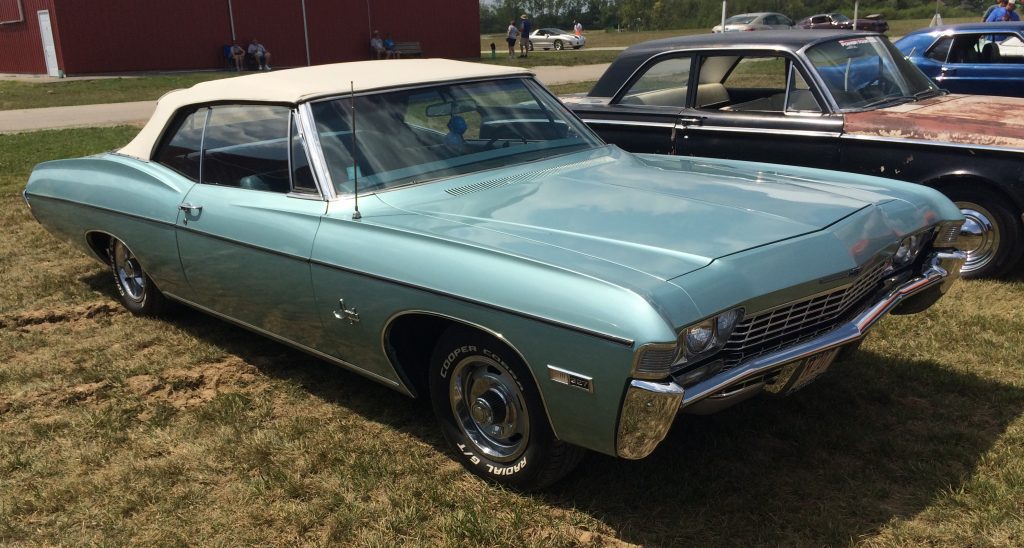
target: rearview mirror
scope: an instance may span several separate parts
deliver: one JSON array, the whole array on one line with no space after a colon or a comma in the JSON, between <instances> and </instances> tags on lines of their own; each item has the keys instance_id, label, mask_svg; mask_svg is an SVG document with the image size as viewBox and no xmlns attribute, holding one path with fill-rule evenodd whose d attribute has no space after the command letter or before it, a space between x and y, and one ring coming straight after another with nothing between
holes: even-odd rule
<instances>
[{"instance_id":1,"label":"rearview mirror","mask_svg":"<svg viewBox=\"0 0 1024 548\"><path fill-rule=\"evenodd\" d=\"M427 105L426 112L427 117L451 116L467 112L472 112L477 110L477 105L474 100L468 99L461 99L463 100Z\"/></svg>"}]
</instances>

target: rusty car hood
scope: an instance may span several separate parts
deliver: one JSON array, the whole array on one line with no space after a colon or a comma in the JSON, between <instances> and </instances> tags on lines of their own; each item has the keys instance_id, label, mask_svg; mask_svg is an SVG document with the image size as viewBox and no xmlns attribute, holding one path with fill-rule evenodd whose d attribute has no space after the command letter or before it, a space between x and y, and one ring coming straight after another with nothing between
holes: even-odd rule
<instances>
[{"instance_id":1,"label":"rusty car hood","mask_svg":"<svg viewBox=\"0 0 1024 548\"><path fill-rule=\"evenodd\" d=\"M1002 147L1024 149L1024 117L1020 116L1024 109L1024 98L1002 97L994 98L989 96L952 94L871 111L846 113L844 132L849 135L935 141L971 145Z\"/></svg>"}]
</instances>

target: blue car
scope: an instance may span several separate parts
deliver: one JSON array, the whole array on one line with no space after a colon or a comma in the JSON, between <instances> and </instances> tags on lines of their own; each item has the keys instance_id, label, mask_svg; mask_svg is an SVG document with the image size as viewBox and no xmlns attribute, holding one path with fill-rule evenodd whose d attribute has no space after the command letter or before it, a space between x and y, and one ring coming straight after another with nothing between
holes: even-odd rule
<instances>
[{"instance_id":1,"label":"blue car","mask_svg":"<svg viewBox=\"0 0 1024 548\"><path fill-rule=\"evenodd\" d=\"M926 74L941 87L955 93L1024 97L1024 22L1006 22L1002 23L969 23L926 28L908 34L895 42L895 46Z\"/></svg>"}]
</instances>

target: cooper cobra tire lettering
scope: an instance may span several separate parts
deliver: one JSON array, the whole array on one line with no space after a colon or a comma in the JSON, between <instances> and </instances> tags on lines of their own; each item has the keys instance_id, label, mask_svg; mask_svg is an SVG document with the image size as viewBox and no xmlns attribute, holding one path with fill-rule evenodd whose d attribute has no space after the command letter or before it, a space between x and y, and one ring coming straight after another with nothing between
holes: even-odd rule
<instances>
[{"instance_id":1,"label":"cooper cobra tire lettering","mask_svg":"<svg viewBox=\"0 0 1024 548\"><path fill-rule=\"evenodd\" d=\"M582 457L584 450L558 440L551 429L538 388L520 356L493 337L463 326L453 326L441 335L431 356L428 387L433 409L454 457L468 470L485 479L519 491L527 491L543 488L569 473Z\"/></svg>"}]
</instances>

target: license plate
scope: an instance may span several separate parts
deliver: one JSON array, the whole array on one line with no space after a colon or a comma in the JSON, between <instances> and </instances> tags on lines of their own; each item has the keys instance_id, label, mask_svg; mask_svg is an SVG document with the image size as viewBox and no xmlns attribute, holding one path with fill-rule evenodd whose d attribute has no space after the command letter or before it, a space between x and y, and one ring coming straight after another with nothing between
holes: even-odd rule
<instances>
[{"instance_id":1,"label":"license plate","mask_svg":"<svg viewBox=\"0 0 1024 548\"><path fill-rule=\"evenodd\" d=\"M791 393L797 391L813 381L827 370L834 360L839 351L839 347L809 357L804 359L800 367L797 368L798 375L788 386L786 392Z\"/></svg>"}]
</instances>

